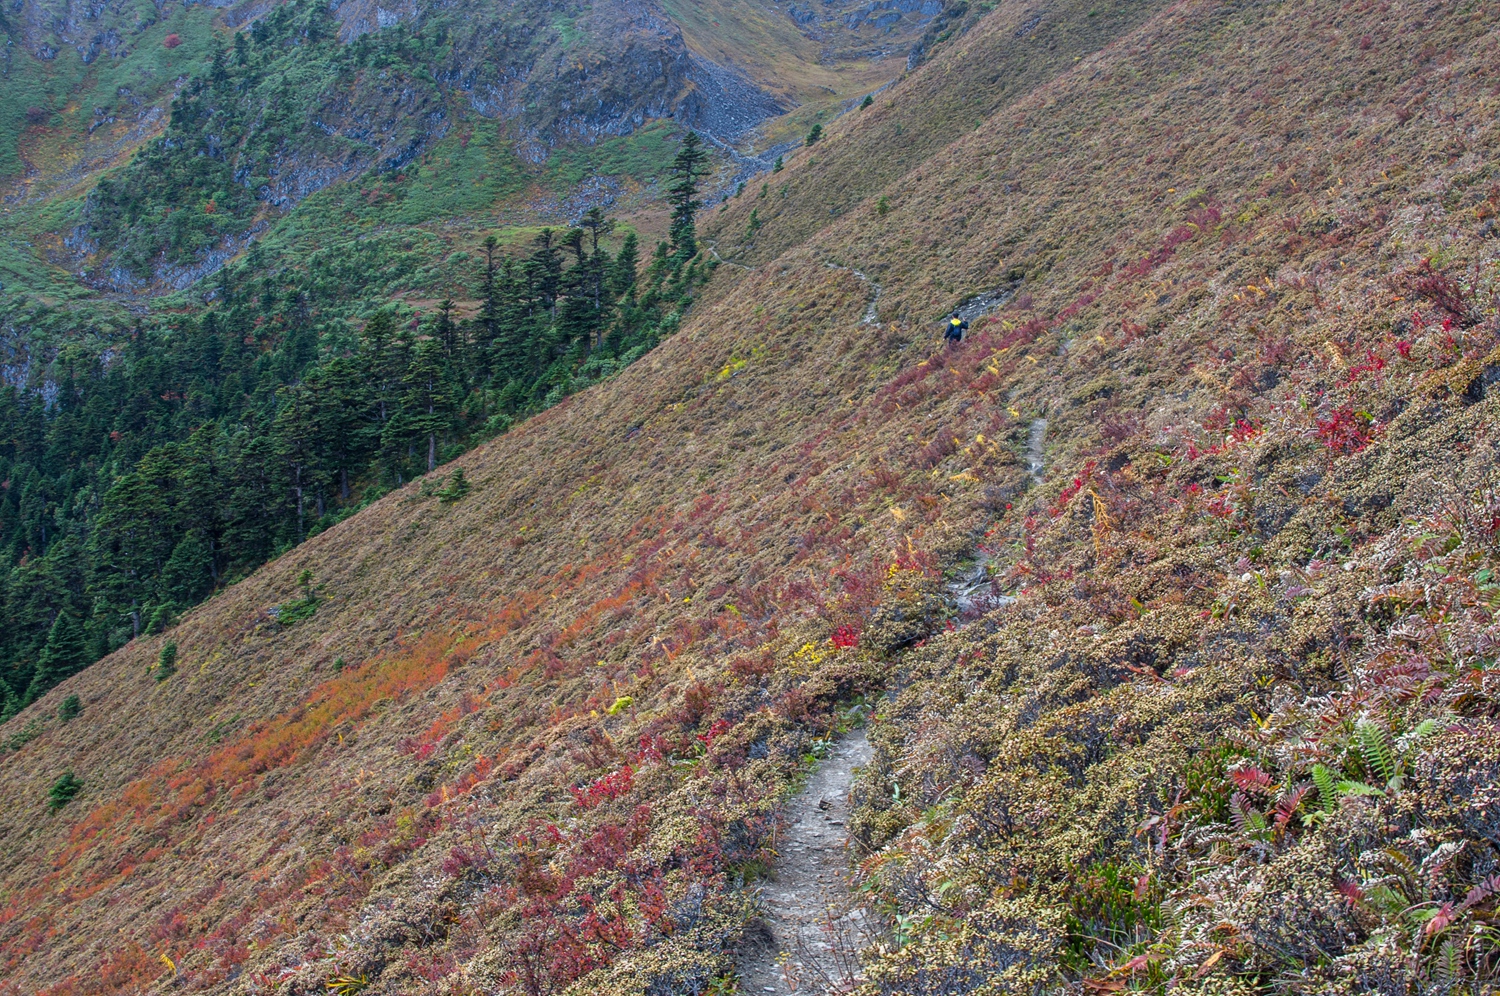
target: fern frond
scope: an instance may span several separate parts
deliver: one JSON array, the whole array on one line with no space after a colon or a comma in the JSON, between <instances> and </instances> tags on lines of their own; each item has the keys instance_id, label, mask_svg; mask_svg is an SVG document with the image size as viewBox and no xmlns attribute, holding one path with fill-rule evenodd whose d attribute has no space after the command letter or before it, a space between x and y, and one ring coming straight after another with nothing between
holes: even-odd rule
<instances>
[{"instance_id":1,"label":"fern frond","mask_svg":"<svg viewBox=\"0 0 1500 996\"><path fill-rule=\"evenodd\" d=\"M1319 801L1324 811L1330 814L1337 812L1339 793L1337 789L1337 779L1334 771L1322 764L1315 764L1312 770L1313 781L1317 788L1319 795Z\"/></svg>"},{"instance_id":2,"label":"fern frond","mask_svg":"<svg viewBox=\"0 0 1500 996\"><path fill-rule=\"evenodd\" d=\"M1341 795L1382 796L1386 794L1384 790L1363 782L1345 780L1337 783L1336 790Z\"/></svg>"},{"instance_id":3,"label":"fern frond","mask_svg":"<svg viewBox=\"0 0 1500 996\"><path fill-rule=\"evenodd\" d=\"M1360 720L1355 727L1355 734L1368 769L1379 777L1382 782L1389 783L1395 780L1400 773L1399 761L1387 731L1381 726L1369 720Z\"/></svg>"},{"instance_id":4,"label":"fern frond","mask_svg":"<svg viewBox=\"0 0 1500 996\"><path fill-rule=\"evenodd\" d=\"M1466 911L1482 902L1493 895L1500 894L1500 872L1482 881L1470 889L1459 907L1460 911Z\"/></svg>"},{"instance_id":5,"label":"fern frond","mask_svg":"<svg viewBox=\"0 0 1500 996\"><path fill-rule=\"evenodd\" d=\"M1430 735L1438 729L1441 724L1434 717L1424 720L1411 730L1407 738L1414 743Z\"/></svg>"},{"instance_id":6,"label":"fern frond","mask_svg":"<svg viewBox=\"0 0 1500 996\"><path fill-rule=\"evenodd\" d=\"M1231 778L1240 790L1247 792L1253 792L1268 796L1273 793L1275 784L1271 776L1257 766L1251 765L1246 767L1237 768L1228 772Z\"/></svg>"},{"instance_id":7,"label":"fern frond","mask_svg":"<svg viewBox=\"0 0 1500 996\"><path fill-rule=\"evenodd\" d=\"M1232 796L1230 802L1231 817L1236 829L1254 836L1266 830L1268 826L1265 816L1250 804L1248 797L1244 793L1236 791Z\"/></svg>"},{"instance_id":8,"label":"fern frond","mask_svg":"<svg viewBox=\"0 0 1500 996\"><path fill-rule=\"evenodd\" d=\"M1438 991L1451 991L1459 975L1461 968L1458 949L1452 937L1445 939L1434 960L1432 970L1432 979L1437 985Z\"/></svg>"},{"instance_id":9,"label":"fern frond","mask_svg":"<svg viewBox=\"0 0 1500 996\"><path fill-rule=\"evenodd\" d=\"M1282 794L1275 805L1275 823L1278 828L1284 828L1291 820L1300 806L1305 796L1311 791L1313 786L1309 783L1303 782L1291 788Z\"/></svg>"},{"instance_id":10,"label":"fern frond","mask_svg":"<svg viewBox=\"0 0 1500 996\"><path fill-rule=\"evenodd\" d=\"M1394 847L1385 847L1380 852L1389 866L1402 876L1408 886L1413 885L1417 880L1419 868L1408 855Z\"/></svg>"}]
</instances>

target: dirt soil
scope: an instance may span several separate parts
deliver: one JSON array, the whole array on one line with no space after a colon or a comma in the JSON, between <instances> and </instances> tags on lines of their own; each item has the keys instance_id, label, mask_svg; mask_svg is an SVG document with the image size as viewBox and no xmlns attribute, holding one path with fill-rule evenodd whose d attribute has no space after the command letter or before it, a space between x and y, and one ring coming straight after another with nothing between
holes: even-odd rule
<instances>
[{"instance_id":1,"label":"dirt soil","mask_svg":"<svg viewBox=\"0 0 1500 996\"><path fill-rule=\"evenodd\" d=\"M849 891L850 859L847 827L855 769L868 764L872 749L863 728L841 739L787 807L785 828L777 837L776 849L780 857L773 882L762 889L767 935L742 961L743 992L747 994L817 994L846 991L856 983L859 968L858 953L867 945L875 925L865 910L855 905Z\"/></svg>"}]
</instances>

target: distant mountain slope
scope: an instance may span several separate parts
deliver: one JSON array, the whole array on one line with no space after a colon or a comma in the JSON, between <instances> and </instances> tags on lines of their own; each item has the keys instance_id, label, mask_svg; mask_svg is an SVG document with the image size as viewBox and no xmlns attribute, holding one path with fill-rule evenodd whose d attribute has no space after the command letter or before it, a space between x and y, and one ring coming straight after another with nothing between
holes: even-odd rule
<instances>
[{"instance_id":1,"label":"distant mountain slope","mask_svg":"<svg viewBox=\"0 0 1500 996\"><path fill-rule=\"evenodd\" d=\"M93 287L137 293L177 290L217 268L309 194L368 172L392 171L430 152L453 127L474 118L498 120L523 172L562 150L632 135L655 119L699 130L726 149L769 118L806 104L798 123L890 79L941 3L895 12L895 21L850 16L800 23L771 3L741 0L721 6L724 17L777 28L710 55L689 45L672 12L652 2L395 4L237 3L218 12L200 5L86 8L25 0L0 25L10 43L1 67L7 93L0 101L0 180L10 179L11 225L40 240L41 256L85 273ZM138 149L142 154L80 204L72 200ZM885 48L865 51L829 43L879 37ZM769 86L748 73L770 79L772 67L790 72Z\"/></svg>"},{"instance_id":2,"label":"distant mountain slope","mask_svg":"<svg viewBox=\"0 0 1500 996\"><path fill-rule=\"evenodd\" d=\"M743 210L724 223L710 221L705 227L723 255L747 263L771 259L870 197L970 131L987 129L993 113L1071 68L1079 60L1111 44L1168 4L1163 0L1142 0L1105 4L1068 0L1031 4L1002 4L970 33L957 30L968 22L958 18L922 47L921 54L936 65L904 82L899 94L885 94L870 107L853 109L829 129L857 128L863 140L850 143L827 143L800 157L799 168L770 178L775 197L752 204L764 225L747 234Z\"/></svg>"},{"instance_id":3,"label":"distant mountain slope","mask_svg":"<svg viewBox=\"0 0 1500 996\"><path fill-rule=\"evenodd\" d=\"M879 752L857 798L866 890L894 928L865 967L862 993L1185 991L1211 993L1478 991L1494 984L1500 709L1495 663L1497 319L1497 14L1469 2L1353 7L1243 1L1167 5L1024 93L954 90L990 112L894 174L855 172L864 199L834 203L823 162L872 163L889 148L893 112L917 102L944 135L971 105L945 104L940 76L983 58L1030 23L1010 2L761 182L716 216L720 253L743 231L751 271L725 266L682 330L637 365L463 458L471 491L448 502L417 481L220 594L162 637L142 638L69 681L4 726L0 938L9 992L732 992L732 953L754 911L744 885L774 861L773 806L831 735L869 713ZM975 567L1015 602L959 614L949 584ZM971 336L954 349L937 343L936 319L978 297ZM1055 30L1088 31L1082 6ZM71 693L83 712L64 723L57 712Z\"/></svg>"}]
</instances>

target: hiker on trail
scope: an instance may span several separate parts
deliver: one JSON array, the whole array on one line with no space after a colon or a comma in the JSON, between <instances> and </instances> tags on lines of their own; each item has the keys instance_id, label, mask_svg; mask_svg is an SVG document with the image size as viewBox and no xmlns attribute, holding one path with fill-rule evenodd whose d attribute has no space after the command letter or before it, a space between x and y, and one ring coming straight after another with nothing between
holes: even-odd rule
<instances>
[{"instance_id":1,"label":"hiker on trail","mask_svg":"<svg viewBox=\"0 0 1500 996\"><path fill-rule=\"evenodd\" d=\"M964 333L968 328L968 322L960 316L959 312L955 310L949 318L944 335L945 340L954 344L961 343Z\"/></svg>"}]
</instances>

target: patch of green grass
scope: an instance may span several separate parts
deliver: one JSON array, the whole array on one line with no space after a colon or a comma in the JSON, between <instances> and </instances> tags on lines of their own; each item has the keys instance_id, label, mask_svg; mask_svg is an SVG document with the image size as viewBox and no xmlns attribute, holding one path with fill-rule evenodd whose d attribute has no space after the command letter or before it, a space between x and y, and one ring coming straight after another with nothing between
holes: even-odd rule
<instances>
[{"instance_id":1,"label":"patch of green grass","mask_svg":"<svg viewBox=\"0 0 1500 996\"><path fill-rule=\"evenodd\" d=\"M102 12L99 28L113 30L124 38L123 57L115 58L103 53L86 65L76 48L64 45L53 60L43 60L15 49L8 70L0 79L0 177L15 176L25 168L19 150L24 133L31 127L26 118L28 108L39 108L50 114L43 127L62 131L61 146L70 150L81 144L89 126L102 116L128 120L158 101L175 81L207 61L212 49L217 9L207 5L167 6L159 13L148 3L150 11ZM180 43L172 49L163 44L169 34L177 34ZM35 163L44 173L49 164ZM96 117L96 107L105 113Z\"/></svg>"},{"instance_id":2,"label":"patch of green grass","mask_svg":"<svg viewBox=\"0 0 1500 996\"><path fill-rule=\"evenodd\" d=\"M40 718L34 718L20 731L10 736L5 742L5 747L12 751L18 750L25 745L40 736L44 729Z\"/></svg>"},{"instance_id":3,"label":"patch of green grass","mask_svg":"<svg viewBox=\"0 0 1500 996\"><path fill-rule=\"evenodd\" d=\"M576 19L559 14L552 22L552 27L558 34L562 45L568 48L572 48L585 38L585 33L577 27Z\"/></svg>"},{"instance_id":4,"label":"patch of green grass","mask_svg":"<svg viewBox=\"0 0 1500 996\"><path fill-rule=\"evenodd\" d=\"M90 292L84 288L68 273L39 259L27 242L14 236L0 236L0 282L7 297L18 294L31 293L55 300L87 296Z\"/></svg>"},{"instance_id":5,"label":"patch of green grass","mask_svg":"<svg viewBox=\"0 0 1500 996\"><path fill-rule=\"evenodd\" d=\"M357 238L359 233L350 230L351 225L368 228L386 225L410 226L468 216L495 206L498 201L522 192L531 180L509 141L502 138L496 122L485 120L453 129L420 163L392 173L366 175L307 197L278 229L289 232Z\"/></svg>"},{"instance_id":6,"label":"patch of green grass","mask_svg":"<svg viewBox=\"0 0 1500 996\"><path fill-rule=\"evenodd\" d=\"M313 585L312 573L308 570L304 570L299 577L299 584L302 594L302 598L282 604L276 611L277 622L284 626L290 626L312 617L320 604L320 600Z\"/></svg>"},{"instance_id":7,"label":"patch of green grass","mask_svg":"<svg viewBox=\"0 0 1500 996\"><path fill-rule=\"evenodd\" d=\"M577 145L558 150L548 161L545 176L545 185L556 191L568 190L593 176L628 176L647 183L664 173L677 153L681 131L669 121L654 121L626 136L608 138L593 145Z\"/></svg>"},{"instance_id":8,"label":"patch of green grass","mask_svg":"<svg viewBox=\"0 0 1500 996\"><path fill-rule=\"evenodd\" d=\"M203 738L209 743L216 744L221 742L225 735L242 719L241 714L237 713L232 717L215 723L207 732Z\"/></svg>"}]
</instances>

